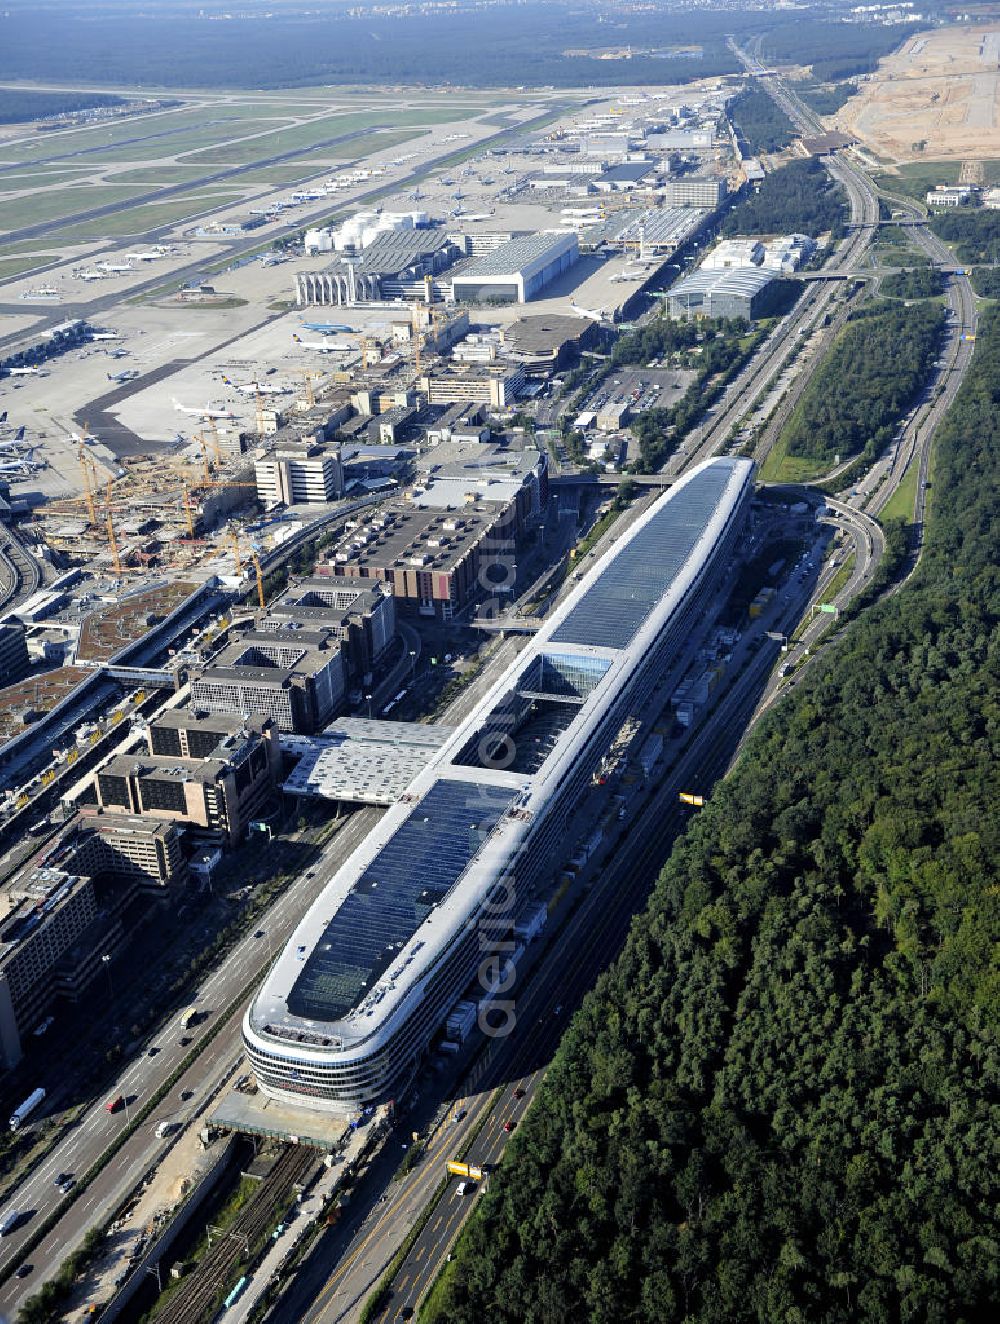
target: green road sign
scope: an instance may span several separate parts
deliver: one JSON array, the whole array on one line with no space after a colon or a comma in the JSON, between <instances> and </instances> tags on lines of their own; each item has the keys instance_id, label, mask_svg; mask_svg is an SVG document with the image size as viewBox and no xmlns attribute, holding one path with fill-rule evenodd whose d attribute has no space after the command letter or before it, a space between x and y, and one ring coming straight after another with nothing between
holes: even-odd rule
<instances>
[{"instance_id":1,"label":"green road sign","mask_svg":"<svg viewBox=\"0 0 1000 1324\"><path fill-rule=\"evenodd\" d=\"M838 613L838 608L835 604L829 603L823 603L819 605L818 609L821 613L836 614Z\"/></svg>"}]
</instances>

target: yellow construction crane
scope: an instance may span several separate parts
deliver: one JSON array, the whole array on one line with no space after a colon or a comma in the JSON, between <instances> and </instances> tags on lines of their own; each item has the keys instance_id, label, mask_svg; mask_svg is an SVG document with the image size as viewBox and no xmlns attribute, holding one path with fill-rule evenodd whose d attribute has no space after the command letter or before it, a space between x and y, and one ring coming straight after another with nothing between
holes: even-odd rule
<instances>
[{"instance_id":1,"label":"yellow construction crane","mask_svg":"<svg viewBox=\"0 0 1000 1324\"><path fill-rule=\"evenodd\" d=\"M208 451L206 439L203 433L199 432L194 434L201 447L202 453L204 472L204 478L206 486L211 483L211 471L208 456Z\"/></svg>"},{"instance_id":2,"label":"yellow construction crane","mask_svg":"<svg viewBox=\"0 0 1000 1324\"><path fill-rule=\"evenodd\" d=\"M323 377L322 373L309 370L299 370L299 375L304 378L307 404L310 409L314 407L316 402L312 382Z\"/></svg>"},{"instance_id":3,"label":"yellow construction crane","mask_svg":"<svg viewBox=\"0 0 1000 1324\"><path fill-rule=\"evenodd\" d=\"M262 610L266 607L265 599L262 568L255 550L251 547L249 551L249 555L255 570L256 583L259 605ZM234 529L231 533L237 577L242 576L243 570L243 560L241 552L238 532Z\"/></svg>"},{"instance_id":4,"label":"yellow construction crane","mask_svg":"<svg viewBox=\"0 0 1000 1324\"><path fill-rule=\"evenodd\" d=\"M112 508L113 480L109 478L106 490L106 522L109 545L111 552L113 566L116 574L121 575L122 567L119 550L114 528Z\"/></svg>"},{"instance_id":5,"label":"yellow construction crane","mask_svg":"<svg viewBox=\"0 0 1000 1324\"><path fill-rule=\"evenodd\" d=\"M190 491L186 485L183 489L183 506L185 513L190 538L194 541L195 535L195 529L192 510L191 495Z\"/></svg>"},{"instance_id":6,"label":"yellow construction crane","mask_svg":"<svg viewBox=\"0 0 1000 1324\"><path fill-rule=\"evenodd\" d=\"M87 455L82 439L78 445L78 453L83 481L84 498L86 502L90 525L96 528L98 523L90 470L93 468L96 474L96 467ZM83 423L84 435L87 431L87 426Z\"/></svg>"},{"instance_id":7,"label":"yellow construction crane","mask_svg":"<svg viewBox=\"0 0 1000 1324\"><path fill-rule=\"evenodd\" d=\"M250 548L250 554L255 570L256 581L259 605L261 610L264 610L266 605L265 600L263 576L262 569L259 558L253 548Z\"/></svg>"}]
</instances>

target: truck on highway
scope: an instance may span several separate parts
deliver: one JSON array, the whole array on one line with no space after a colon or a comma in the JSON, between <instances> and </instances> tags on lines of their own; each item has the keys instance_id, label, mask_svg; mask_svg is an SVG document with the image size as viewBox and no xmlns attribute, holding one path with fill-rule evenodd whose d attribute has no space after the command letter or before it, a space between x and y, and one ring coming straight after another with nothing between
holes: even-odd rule
<instances>
[{"instance_id":1,"label":"truck on highway","mask_svg":"<svg viewBox=\"0 0 1000 1324\"><path fill-rule=\"evenodd\" d=\"M33 1091L11 1115L9 1123L11 1132L16 1132L29 1115L43 1102L46 1096L46 1089L39 1087Z\"/></svg>"},{"instance_id":2,"label":"truck on highway","mask_svg":"<svg viewBox=\"0 0 1000 1324\"><path fill-rule=\"evenodd\" d=\"M5 1237L16 1229L21 1223L23 1216L22 1212L17 1210L13 1210L6 1214L0 1222L0 1237Z\"/></svg>"},{"instance_id":3,"label":"truck on highway","mask_svg":"<svg viewBox=\"0 0 1000 1324\"><path fill-rule=\"evenodd\" d=\"M198 1008L192 1006L186 1009L181 1015L180 1022L182 1029L186 1031L196 1025L200 1019L201 1014Z\"/></svg>"}]
</instances>

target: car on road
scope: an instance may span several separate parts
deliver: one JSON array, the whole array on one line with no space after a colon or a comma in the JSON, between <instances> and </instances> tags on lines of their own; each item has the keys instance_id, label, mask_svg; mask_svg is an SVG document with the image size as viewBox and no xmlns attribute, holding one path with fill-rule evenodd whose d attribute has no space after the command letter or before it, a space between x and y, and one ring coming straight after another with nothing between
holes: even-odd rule
<instances>
[{"instance_id":1,"label":"car on road","mask_svg":"<svg viewBox=\"0 0 1000 1324\"><path fill-rule=\"evenodd\" d=\"M517 1086L513 1092L513 1097L518 1100L525 1098L526 1091L523 1087Z\"/></svg>"},{"instance_id":2,"label":"car on road","mask_svg":"<svg viewBox=\"0 0 1000 1324\"><path fill-rule=\"evenodd\" d=\"M152 1045L148 1050L148 1057L155 1057L160 1051L159 1045Z\"/></svg>"},{"instance_id":3,"label":"car on road","mask_svg":"<svg viewBox=\"0 0 1000 1324\"><path fill-rule=\"evenodd\" d=\"M504 1125L503 1129L508 1134L513 1132L516 1126L516 1121L513 1119L509 1119Z\"/></svg>"},{"instance_id":4,"label":"car on road","mask_svg":"<svg viewBox=\"0 0 1000 1324\"><path fill-rule=\"evenodd\" d=\"M67 1175L62 1182L59 1183L59 1189L62 1194L67 1194L72 1190L75 1185L75 1178L71 1175Z\"/></svg>"},{"instance_id":5,"label":"car on road","mask_svg":"<svg viewBox=\"0 0 1000 1324\"><path fill-rule=\"evenodd\" d=\"M186 1035L181 1037L178 1041L179 1047L185 1048L190 1045L192 1041L192 1037Z\"/></svg>"},{"instance_id":6,"label":"car on road","mask_svg":"<svg viewBox=\"0 0 1000 1324\"><path fill-rule=\"evenodd\" d=\"M22 1263L15 1272L15 1277L19 1279L23 1279L29 1276L33 1271L33 1265L30 1263Z\"/></svg>"},{"instance_id":7,"label":"car on road","mask_svg":"<svg viewBox=\"0 0 1000 1324\"><path fill-rule=\"evenodd\" d=\"M107 1112L114 1114L124 1107L125 1101L124 1096L119 1094L107 1101L105 1107Z\"/></svg>"},{"instance_id":8,"label":"car on road","mask_svg":"<svg viewBox=\"0 0 1000 1324\"><path fill-rule=\"evenodd\" d=\"M261 929L257 929L253 935L254 939L259 939L265 936L265 930Z\"/></svg>"}]
</instances>

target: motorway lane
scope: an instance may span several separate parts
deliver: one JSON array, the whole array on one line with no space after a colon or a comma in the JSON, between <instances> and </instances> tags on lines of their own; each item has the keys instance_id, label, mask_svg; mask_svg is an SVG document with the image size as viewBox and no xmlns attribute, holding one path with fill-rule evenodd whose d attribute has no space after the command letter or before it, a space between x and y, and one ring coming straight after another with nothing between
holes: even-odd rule
<instances>
[{"instance_id":1,"label":"motorway lane","mask_svg":"<svg viewBox=\"0 0 1000 1324\"><path fill-rule=\"evenodd\" d=\"M12 1277L0 1289L0 1312L10 1315L58 1269L63 1258L79 1244L88 1228L106 1219L142 1172L165 1147L152 1133L158 1120L187 1120L222 1078L240 1053L241 1008L177 1083L149 1121L140 1126L121 1151L30 1256L36 1271L24 1281ZM175 1018L154 1039L161 1051L151 1059L146 1052L128 1063L117 1079L9 1199L5 1208L34 1212L30 1221L0 1242L0 1270L20 1260L20 1248L34 1224L65 1202L52 1183L57 1172L82 1174L98 1159L119 1130L128 1125L124 1110L113 1115L106 1112L105 1101L120 1093L129 1099L129 1115L158 1089L191 1049L179 1047L180 1027ZM279 898L261 922L267 936L258 940L248 935L234 949L223 965L209 976L189 1001L211 1012L201 1036L215 1025L215 1018L250 982L258 979L287 940L295 925L346 856L353 851L381 815L376 809L363 809L346 818L310 879L302 879ZM184 1107L178 1105L181 1089L193 1089L195 1097Z\"/></svg>"}]
</instances>

